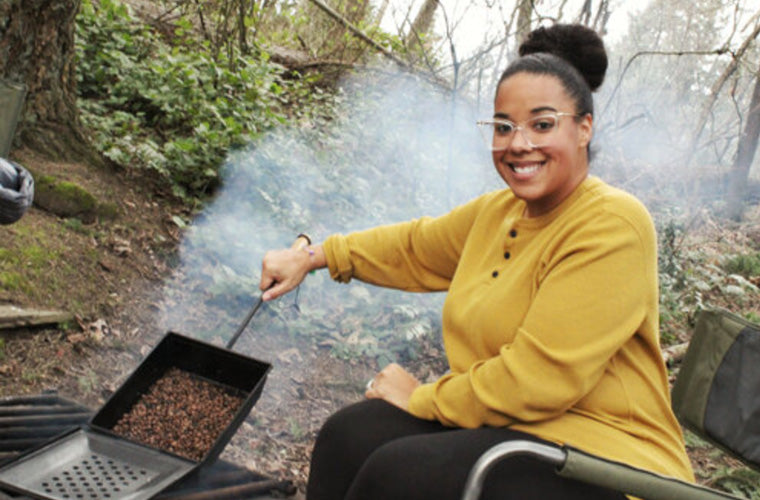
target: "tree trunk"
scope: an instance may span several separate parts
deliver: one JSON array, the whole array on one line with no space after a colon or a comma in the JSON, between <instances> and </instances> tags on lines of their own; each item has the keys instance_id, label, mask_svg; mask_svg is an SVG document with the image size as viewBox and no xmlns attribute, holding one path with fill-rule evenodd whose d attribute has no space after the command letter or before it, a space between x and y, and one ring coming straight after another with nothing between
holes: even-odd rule
<instances>
[{"instance_id":1,"label":"tree trunk","mask_svg":"<svg viewBox=\"0 0 760 500\"><path fill-rule=\"evenodd\" d=\"M76 104L75 53L74 37L75 31L75 19L81 0L0 0L0 78L27 85L28 93L16 134L17 143L56 158L75 159L98 159L81 132Z\"/></svg>"},{"instance_id":2,"label":"tree trunk","mask_svg":"<svg viewBox=\"0 0 760 500\"><path fill-rule=\"evenodd\" d=\"M515 34L516 40L516 46L519 46L527 37L531 30L531 18L533 11L533 0L520 0L518 7L517 29Z\"/></svg>"},{"instance_id":3,"label":"tree trunk","mask_svg":"<svg viewBox=\"0 0 760 500\"><path fill-rule=\"evenodd\" d=\"M238 29L239 47L242 54L247 55L251 54L247 43L246 8L247 6L245 0L238 0L238 19L237 17Z\"/></svg>"},{"instance_id":4,"label":"tree trunk","mask_svg":"<svg viewBox=\"0 0 760 500\"><path fill-rule=\"evenodd\" d=\"M436 10L439 4L439 0L426 0L420 8L405 38L405 44L409 47L420 45L420 41L431 32L434 24L434 18Z\"/></svg>"},{"instance_id":5,"label":"tree trunk","mask_svg":"<svg viewBox=\"0 0 760 500\"><path fill-rule=\"evenodd\" d=\"M345 17L353 24L357 25L366 19L369 5L369 0L345 0L345 8L344 6Z\"/></svg>"},{"instance_id":6,"label":"tree trunk","mask_svg":"<svg viewBox=\"0 0 760 500\"><path fill-rule=\"evenodd\" d=\"M745 200L750 169L757 148L760 135L760 69L758 69L754 89L744 130L739 139L737 154L730 173L728 196L728 216L737 221L741 221L745 207Z\"/></svg>"},{"instance_id":7,"label":"tree trunk","mask_svg":"<svg viewBox=\"0 0 760 500\"><path fill-rule=\"evenodd\" d=\"M390 0L381 0L380 6L377 10L374 20L372 24L373 27L377 27L381 24L386 12L390 2Z\"/></svg>"},{"instance_id":8,"label":"tree trunk","mask_svg":"<svg viewBox=\"0 0 760 500\"><path fill-rule=\"evenodd\" d=\"M585 0L578 18L578 23L582 24L585 26L590 26L590 21L592 13L592 4L591 0Z\"/></svg>"}]
</instances>

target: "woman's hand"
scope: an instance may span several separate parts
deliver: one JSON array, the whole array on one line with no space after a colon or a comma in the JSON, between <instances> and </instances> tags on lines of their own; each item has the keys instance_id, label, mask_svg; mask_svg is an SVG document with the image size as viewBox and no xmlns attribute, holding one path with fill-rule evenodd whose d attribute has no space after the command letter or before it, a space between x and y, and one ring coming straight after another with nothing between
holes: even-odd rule
<instances>
[{"instance_id":1,"label":"woman's hand","mask_svg":"<svg viewBox=\"0 0 760 500\"><path fill-rule=\"evenodd\" d=\"M365 395L368 398L382 399L408 412L408 404L412 393L421 383L411 374L395 362L387 366L373 378L368 385Z\"/></svg>"},{"instance_id":2,"label":"woman's hand","mask_svg":"<svg viewBox=\"0 0 760 500\"><path fill-rule=\"evenodd\" d=\"M325 267L325 260L321 245L313 245L313 246L293 248L270 251L265 254L262 263L262 270L260 288L264 292L262 296L264 301L272 300L294 289L301 283L308 272L314 269Z\"/></svg>"}]
</instances>

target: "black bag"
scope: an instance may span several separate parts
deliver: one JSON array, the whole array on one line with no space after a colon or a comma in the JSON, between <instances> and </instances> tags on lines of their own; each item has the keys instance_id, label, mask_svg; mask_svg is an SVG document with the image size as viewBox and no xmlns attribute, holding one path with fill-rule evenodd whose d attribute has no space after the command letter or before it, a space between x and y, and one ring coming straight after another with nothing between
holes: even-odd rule
<instances>
[{"instance_id":1,"label":"black bag","mask_svg":"<svg viewBox=\"0 0 760 500\"><path fill-rule=\"evenodd\" d=\"M694 333L672 391L673 410L683 426L705 437L715 445L760 470L760 327L728 311L716 309L701 311L698 315Z\"/></svg>"},{"instance_id":2,"label":"black bag","mask_svg":"<svg viewBox=\"0 0 760 500\"><path fill-rule=\"evenodd\" d=\"M32 175L24 168L16 163L2 158L0 158L0 224L10 224L19 220L32 204L34 195L34 183Z\"/></svg>"}]
</instances>

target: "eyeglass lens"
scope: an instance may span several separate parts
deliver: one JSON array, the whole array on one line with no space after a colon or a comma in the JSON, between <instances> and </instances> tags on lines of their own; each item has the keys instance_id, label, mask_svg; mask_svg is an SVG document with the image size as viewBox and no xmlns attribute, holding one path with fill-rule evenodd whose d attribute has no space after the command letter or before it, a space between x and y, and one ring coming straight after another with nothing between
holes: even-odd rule
<instances>
[{"instance_id":1,"label":"eyeglass lens","mask_svg":"<svg viewBox=\"0 0 760 500\"><path fill-rule=\"evenodd\" d=\"M553 114L534 117L526 121L522 125L518 125L508 120L501 120L483 121L478 123L487 145L491 149L495 151L507 149L514 139L518 130L523 134L523 137L531 147L536 148L545 145L549 135L557 128L558 116Z\"/></svg>"}]
</instances>

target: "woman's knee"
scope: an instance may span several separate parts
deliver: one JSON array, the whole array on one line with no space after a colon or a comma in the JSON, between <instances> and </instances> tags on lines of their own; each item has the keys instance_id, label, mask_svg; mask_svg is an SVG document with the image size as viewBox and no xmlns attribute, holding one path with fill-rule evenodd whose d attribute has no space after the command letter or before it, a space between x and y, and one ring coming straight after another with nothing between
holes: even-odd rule
<instances>
[{"instance_id":1,"label":"woman's knee","mask_svg":"<svg viewBox=\"0 0 760 500\"><path fill-rule=\"evenodd\" d=\"M426 446L425 440L412 437L391 441L375 449L359 470L346 498L352 500L369 500L395 498L445 500L451 498L459 498L461 494L460 487L466 477L467 469L445 450Z\"/></svg>"},{"instance_id":2,"label":"woman's knee","mask_svg":"<svg viewBox=\"0 0 760 500\"><path fill-rule=\"evenodd\" d=\"M361 402L342 408L328 417L321 427L317 437L317 443L324 442L329 443L338 441L342 442L346 441L353 442L356 435L360 435L366 432L363 429L367 420L374 412L370 401L361 401Z\"/></svg>"}]
</instances>

